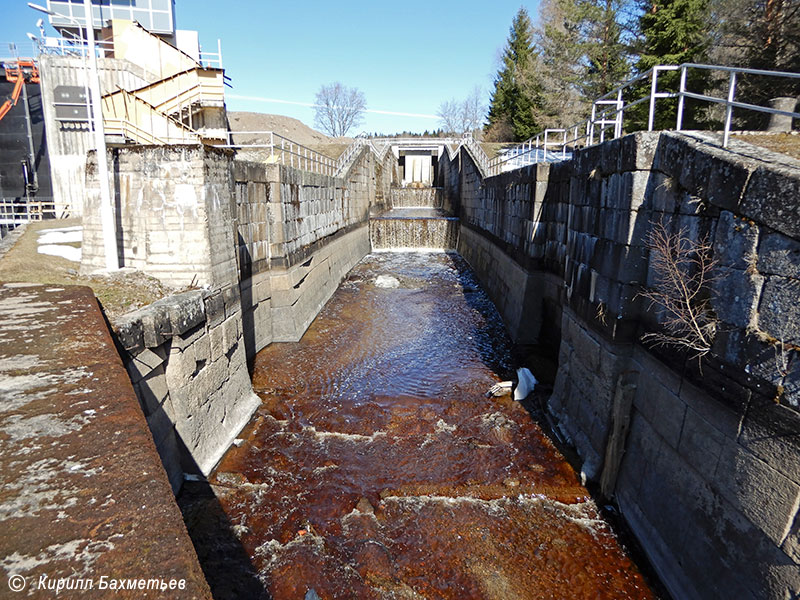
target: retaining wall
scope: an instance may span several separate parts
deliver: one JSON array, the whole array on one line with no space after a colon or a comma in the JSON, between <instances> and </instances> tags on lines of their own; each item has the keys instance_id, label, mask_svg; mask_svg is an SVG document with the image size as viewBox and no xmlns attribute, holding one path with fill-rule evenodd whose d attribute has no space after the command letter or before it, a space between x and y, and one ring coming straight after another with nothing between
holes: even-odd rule
<instances>
[{"instance_id":1,"label":"retaining wall","mask_svg":"<svg viewBox=\"0 0 800 600\"><path fill-rule=\"evenodd\" d=\"M800 594L800 387L800 355L779 342L797 347L800 238L800 162L738 143L727 151L714 146L714 139L700 136L641 133L578 152L565 163L529 167L484 180L468 153L461 151L458 179L463 248L459 249L490 290L515 337L521 341L540 328L537 342L546 336L540 317L561 307L561 317L551 334L560 337L559 372L549 406L562 433L578 448L586 479L598 481L604 494L614 498L675 598L786 598ZM644 240L657 222L711 243L716 262L710 302L719 322L712 351L699 362L679 352L646 347L639 341L645 332L660 331L660 315L639 296L642 284L654 284L653 258ZM543 276L551 282L539 296L530 292L531 281ZM454 162L442 161L443 181L453 183Z\"/></svg>"},{"instance_id":2,"label":"retaining wall","mask_svg":"<svg viewBox=\"0 0 800 600\"><path fill-rule=\"evenodd\" d=\"M121 263L156 277L169 285L201 288L174 295L123 317L114 324L119 345L174 490L179 489L185 472L209 473L260 404L252 389L247 366L257 351L274 341L298 340L349 270L370 251L368 219L371 206L385 204L393 173L391 154L380 166L366 148L343 177L335 178L303 172L289 167L237 161L230 152L202 146L162 147L138 146L109 153L115 197ZM82 269L88 272L104 264L95 158L89 155L87 211L85 215Z\"/></svg>"}]
</instances>

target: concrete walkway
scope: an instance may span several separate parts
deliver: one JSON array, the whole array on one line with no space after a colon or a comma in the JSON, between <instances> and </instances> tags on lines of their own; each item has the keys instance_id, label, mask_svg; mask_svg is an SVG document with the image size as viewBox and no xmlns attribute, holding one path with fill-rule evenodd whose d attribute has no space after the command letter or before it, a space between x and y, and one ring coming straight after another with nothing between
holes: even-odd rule
<instances>
[{"instance_id":1,"label":"concrete walkway","mask_svg":"<svg viewBox=\"0 0 800 600\"><path fill-rule=\"evenodd\" d=\"M136 397L91 289L83 287L62 288L28 284L0 284L0 598L210 598L211 596Z\"/></svg>"}]
</instances>

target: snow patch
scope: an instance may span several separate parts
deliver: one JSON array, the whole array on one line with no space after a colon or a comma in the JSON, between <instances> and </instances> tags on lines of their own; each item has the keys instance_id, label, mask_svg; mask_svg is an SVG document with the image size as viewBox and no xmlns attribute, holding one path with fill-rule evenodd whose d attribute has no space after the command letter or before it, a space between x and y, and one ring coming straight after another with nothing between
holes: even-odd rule
<instances>
[{"instance_id":1,"label":"snow patch","mask_svg":"<svg viewBox=\"0 0 800 600\"><path fill-rule=\"evenodd\" d=\"M53 244L82 243L82 230L72 231L62 231L55 230L39 234L38 241L38 245Z\"/></svg>"},{"instance_id":2,"label":"snow patch","mask_svg":"<svg viewBox=\"0 0 800 600\"><path fill-rule=\"evenodd\" d=\"M48 255L57 256L73 262L81 262L81 249L76 247L53 244L45 244L38 247L38 253Z\"/></svg>"}]
</instances>

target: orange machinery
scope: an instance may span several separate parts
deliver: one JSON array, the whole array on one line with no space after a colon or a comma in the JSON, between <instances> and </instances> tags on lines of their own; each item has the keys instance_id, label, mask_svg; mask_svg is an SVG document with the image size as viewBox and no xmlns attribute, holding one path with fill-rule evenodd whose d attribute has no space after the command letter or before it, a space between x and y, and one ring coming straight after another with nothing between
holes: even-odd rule
<instances>
[{"instance_id":1,"label":"orange machinery","mask_svg":"<svg viewBox=\"0 0 800 600\"><path fill-rule=\"evenodd\" d=\"M8 81L15 84L10 99L6 100L0 107L0 120L16 105L22 91L23 85L26 81L29 83L39 83L40 79L38 69L33 59L26 59L20 58L15 63L5 63L5 76Z\"/></svg>"}]
</instances>

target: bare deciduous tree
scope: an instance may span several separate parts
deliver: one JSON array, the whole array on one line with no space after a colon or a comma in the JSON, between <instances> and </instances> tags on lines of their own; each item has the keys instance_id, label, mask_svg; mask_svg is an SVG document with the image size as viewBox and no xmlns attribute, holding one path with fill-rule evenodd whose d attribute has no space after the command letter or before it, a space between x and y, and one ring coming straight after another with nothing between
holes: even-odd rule
<instances>
[{"instance_id":1,"label":"bare deciduous tree","mask_svg":"<svg viewBox=\"0 0 800 600\"><path fill-rule=\"evenodd\" d=\"M327 134L333 137L345 136L352 128L360 124L363 120L363 114L366 109L366 102L363 92L355 88L348 88L339 82L335 82L330 84L321 86L315 97L315 125L320 128Z\"/></svg>"},{"instance_id":2,"label":"bare deciduous tree","mask_svg":"<svg viewBox=\"0 0 800 600\"><path fill-rule=\"evenodd\" d=\"M442 103L439 108L437 115L439 117L441 126L443 131L449 133L461 133L460 112L458 100L452 99Z\"/></svg>"},{"instance_id":3,"label":"bare deciduous tree","mask_svg":"<svg viewBox=\"0 0 800 600\"><path fill-rule=\"evenodd\" d=\"M660 307L659 321L665 331L644 334L642 340L655 346L671 346L690 350L698 359L709 352L717 329L718 321L711 308L708 295L715 263L711 257L711 247L706 239L698 241L691 238L684 228L675 233L669 232L663 224L657 223L648 234L646 242L651 254L651 263L655 273L654 287L642 291L640 295L649 300L652 306Z\"/></svg>"},{"instance_id":4,"label":"bare deciduous tree","mask_svg":"<svg viewBox=\"0 0 800 600\"><path fill-rule=\"evenodd\" d=\"M467 98L460 102L455 99L443 102L440 106L438 114L443 131L450 133L461 133L474 131L480 128L487 110L482 100L482 93L480 88L476 86Z\"/></svg>"}]
</instances>

